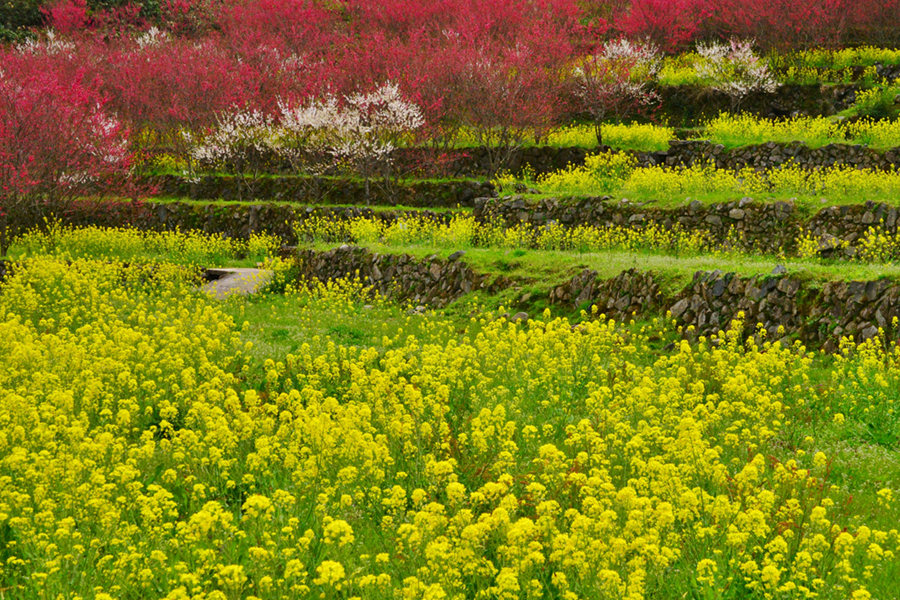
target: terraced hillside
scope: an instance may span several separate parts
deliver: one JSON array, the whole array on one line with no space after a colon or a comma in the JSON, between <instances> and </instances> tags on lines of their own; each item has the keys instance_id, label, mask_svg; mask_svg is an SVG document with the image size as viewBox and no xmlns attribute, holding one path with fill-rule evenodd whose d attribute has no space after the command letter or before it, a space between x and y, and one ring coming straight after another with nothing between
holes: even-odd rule
<instances>
[{"instance_id":1,"label":"terraced hillside","mask_svg":"<svg viewBox=\"0 0 900 600\"><path fill-rule=\"evenodd\" d=\"M554 599L855 600L900 598L900 222L900 62L890 1L791 8L700 0L688 2L283 2L114 4L67 0L59 4L0 7L0 142L0 599Z\"/></svg>"}]
</instances>

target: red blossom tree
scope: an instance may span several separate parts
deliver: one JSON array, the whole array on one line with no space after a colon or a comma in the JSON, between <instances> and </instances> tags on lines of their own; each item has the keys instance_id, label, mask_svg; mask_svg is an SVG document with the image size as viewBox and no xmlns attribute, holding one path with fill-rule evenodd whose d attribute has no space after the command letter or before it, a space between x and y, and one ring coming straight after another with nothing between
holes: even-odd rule
<instances>
[{"instance_id":1,"label":"red blossom tree","mask_svg":"<svg viewBox=\"0 0 900 600\"><path fill-rule=\"evenodd\" d=\"M85 29L90 22L86 0L61 0L58 2L49 4L41 8L49 27L62 34L70 34Z\"/></svg>"},{"instance_id":2,"label":"red blossom tree","mask_svg":"<svg viewBox=\"0 0 900 600\"><path fill-rule=\"evenodd\" d=\"M521 49L499 55L482 49L474 49L467 54L454 74L453 92L456 96L451 117L462 126L478 145L486 150L488 172L492 175L507 167L510 159L529 137L543 135L558 119L561 107L559 100L559 81L554 72L542 69L527 50Z\"/></svg>"},{"instance_id":3,"label":"red blossom tree","mask_svg":"<svg viewBox=\"0 0 900 600\"><path fill-rule=\"evenodd\" d=\"M706 15L704 0L632 0L627 12L622 13L614 22L614 28L629 39L648 41L667 52L673 52L687 48L695 38Z\"/></svg>"},{"instance_id":4,"label":"red blossom tree","mask_svg":"<svg viewBox=\"0 0 900 600\"><path fill-rule=\"evenodd\" d=\"M31 73L14 60L6 60L0 76L0 255L5 255L12 240L25 229L41 224L45 218L63 215L78 198L97 195L113 190L120 193L128 179L131 161L126 134L116 119L104 111L105 99L95 90L79 81L63 81L52 72Z\"/></svg>"}]
</instances>

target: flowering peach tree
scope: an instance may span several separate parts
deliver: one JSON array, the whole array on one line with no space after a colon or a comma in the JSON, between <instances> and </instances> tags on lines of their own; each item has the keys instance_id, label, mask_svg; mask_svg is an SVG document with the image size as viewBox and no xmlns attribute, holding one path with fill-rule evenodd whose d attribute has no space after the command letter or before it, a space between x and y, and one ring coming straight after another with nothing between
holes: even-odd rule
<instances>
[{"instance_id":1,"label":"flowering peach tree","mask_svg":"<svg viewBox=\"0 0 900 600\"><path fill-rule=\"evenodd\" d=\"M129 180L131 161L126 132L117 118L104 110L105 99L79 81L64 82L52 73L20 68L21 64L11 59L0 73L0 254L5 255L12 240L26 228L39 225L47 218L61 215L79 198L124 189L123 184Z\"/></svg>"},{"instance_id":2,"label":"flowering peach tree","mask_svg":"<svg viewBox=\"0 0 900 600\"><path fill-rule=\"evenodd\" d=\"M602 121L612 118L617 121L658 101L660 97L650 86L659 69L661 61L657 48L650 43L638 44L622 39L606 43L599 51L589 56L579 65L573 69L574 94L581 110L589 114L593 120L598 144L602 145Z\"/></svg>"}]
</instances>

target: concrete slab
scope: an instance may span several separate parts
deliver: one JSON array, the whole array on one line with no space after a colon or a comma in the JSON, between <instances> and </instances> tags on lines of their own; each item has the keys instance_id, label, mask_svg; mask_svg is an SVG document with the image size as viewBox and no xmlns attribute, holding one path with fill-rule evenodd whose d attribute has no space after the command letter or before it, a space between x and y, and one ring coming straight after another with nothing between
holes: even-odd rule
<instances>
[{"instance_id":1,"label":"concrete slab","mask_svg":"<svg viewBox=\"0 0 900 600\"><path fill-rule=\"evenodd\" d=\"M233 294L240 294L245 295L257 292L262 287L271 280L274 273L270 270L251 268L223 268L219 269L208 269L207 274L214 279L203 285L202 290L219 299L224 299Z\"/></svg>"}]
</instances>

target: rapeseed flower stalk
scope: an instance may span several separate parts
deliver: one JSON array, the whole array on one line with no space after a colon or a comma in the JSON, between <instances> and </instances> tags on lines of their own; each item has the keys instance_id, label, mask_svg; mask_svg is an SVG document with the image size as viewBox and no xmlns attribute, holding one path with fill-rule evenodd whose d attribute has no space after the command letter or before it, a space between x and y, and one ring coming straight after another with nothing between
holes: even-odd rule
<instances>
[{"instance_id":1,"label":"rapeseed flower stalk","mask_svg":"<svg viewBox=\"0 0 900 600\"><path fill-rule=\"evenodd\" d=\"M537 184L543 191L568 194L633 193L653 197L664 197L673 195L732 194L792 194L816 197L826 196L844 198L873 198L895 195L900 191L900 177L895 169L881 170L840 165L818 169L806 169L790 161L781 166L765 170L743 169L717 169L714 164L694 164L689 167L673 167L658 166L638 167L633 157L623 153L607 153L587 157L585 165L560 170L539 177Z\"/></svg>"},{"instance_id":2,"label":"rapeseed flower stalk","mask_svg":"<svg viewBox=\"0 0 900 600\"><path fill-rule=\"evenodd\" d=\"M74 227L51 222L42 230L32 230L22 235L13 250L23 257L50 256L71 260L92 258L132 262L172 261L185 265L209 267L221 266L236 259L250 259L263 260L272 255L282 244L277 237L267 233L253 233L245 240L209 234L197 230L149 231L125 227Z\"/></svg>"}]
</instances>

